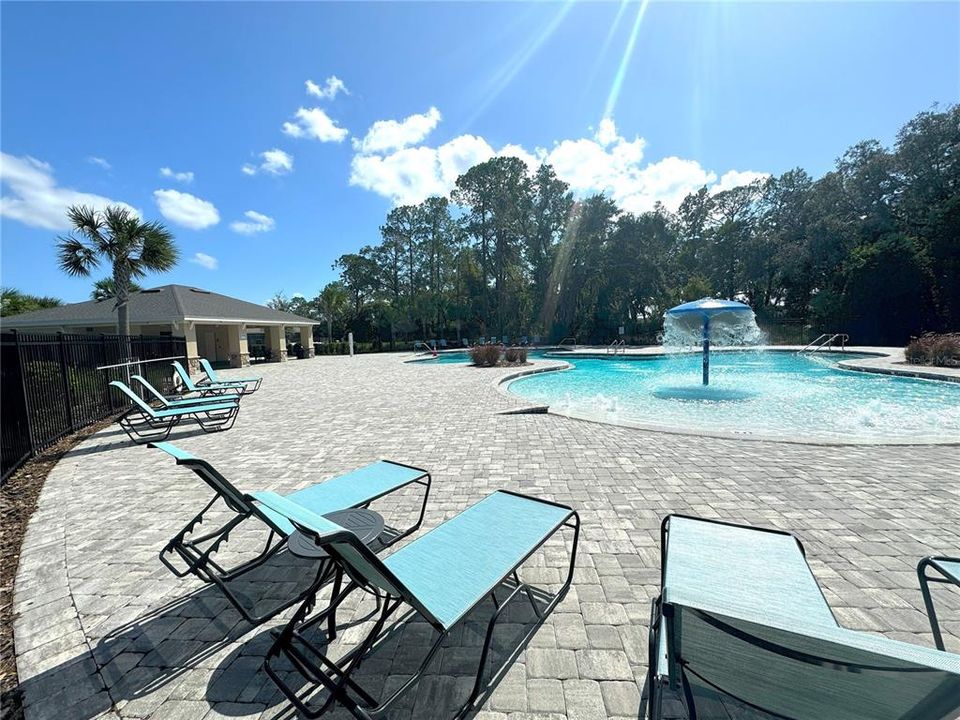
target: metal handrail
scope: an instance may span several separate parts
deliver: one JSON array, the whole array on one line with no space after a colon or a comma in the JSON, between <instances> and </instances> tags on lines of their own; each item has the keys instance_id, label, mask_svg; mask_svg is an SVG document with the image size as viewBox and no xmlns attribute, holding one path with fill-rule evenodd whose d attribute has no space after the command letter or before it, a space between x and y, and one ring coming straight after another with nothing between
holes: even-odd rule
<instances>
[{"instance_id":1,"label":"metal handrail","mask_svg":"<svg viewBox=\"0 0 960 720\"><path fill-rule=\"evenodd\" d=\"M803 354L809 350L811 354L816 352L828 346L832 345L835 340L839 339L841 346L841 350L845 352L845 346L849 339L849 335L845 333L835 333L831 334L823 333L800 350L798 354Z\"/></svg>"},{"instance_id":2,"label":"metal handrail","mask_svg":"<svg viewBox=\"0 0 960 720\"><path fill-rule=\"evenodd\" d=\"M612 354L616 355L619 351L620 353L625 355L625 340L621 339L617 339L613 341L607 346L606 350L606 354Z\"/></svg>"},{"instance_id":3,"label":"metal handrail","mask_svg":"<svg viewBox=\"0 0 960 720\"><path fill-rule=\"evenodd\" d=\"M576 349L576 337L569 336L562 339L557 345L557 347L563 347L568 340L573 342L571 345L572 349Z\"/></svg>"}]
</instances>

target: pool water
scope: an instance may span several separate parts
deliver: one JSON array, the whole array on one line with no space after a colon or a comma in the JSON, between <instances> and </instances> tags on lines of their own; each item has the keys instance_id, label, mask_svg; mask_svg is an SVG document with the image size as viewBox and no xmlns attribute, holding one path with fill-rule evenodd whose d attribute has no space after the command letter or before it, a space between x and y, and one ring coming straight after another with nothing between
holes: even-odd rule
<instances>
[{"instance_id":1,"label":"pool water","mask_svg":"<svg viewBox=\"0 0 960 720\"><path fill-rule=\"evenodd\" d=\"M701 386L701 355L689 354L641 359L614 359L564 358L573 365L573 370L537 374L515 380L508 385L509 391L533 402L549 405L550 411L605 422L699 432L715 432L806 441L837 441L960 442L960 383L924 380L845 370L837 366L837 361L862 357L851 354L803 356L790 352L715 352L711 357L711 386Z\"/></svg>"}]
</instances>

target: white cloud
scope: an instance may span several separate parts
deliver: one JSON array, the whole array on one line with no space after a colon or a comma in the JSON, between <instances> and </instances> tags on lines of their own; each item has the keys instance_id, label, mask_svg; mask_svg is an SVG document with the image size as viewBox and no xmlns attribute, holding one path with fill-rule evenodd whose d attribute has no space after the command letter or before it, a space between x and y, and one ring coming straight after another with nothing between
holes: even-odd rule
<instances>
[{"instance_id":1,"label":"white cloud","mask_svg":"<svg viewBox=\"0 0 960 720\"><path fill-rule=\"evenodd\" d=\"M308 108L300 107L295 114L295 121L282 123L282 132L296 138L306 137L316 139L322 142L341 142L350 134L346 128L339 127L320 107Z\"/></svg>"},{"instance_id":2,"label":"white cloud","mask_svg":"<svg viewBox=\"0 0 960 720\"><path fill-rule=\"evenodd\" d=\"M197 252L189 260L189 262L197 264L209 270L216 270L218 267L218 259L212 256L201 252Z\"/></svg>"},{"instance_id":3,"label":"white cloud","mask_svg":"<svg viewBox=\"0 0 960 720\"><path fill-rule=\"evenodd\" d=\"M252 235L257 233L271 231L275 226L275 220L267 215L251 210L244 212L245 221L235 221L229 226L233 231L242 234Z\"/></svg>"},{"instance_id":4,"label":"white cloud","mask_svg":"<svg viewBox=\"0 0 960 720\"><path fill-rule=\"evenodd\" d=\"M355 143L357 151L352 161L350 183L378 193L398 204L417 203L431 195L442 195L450 192L458 176L474 165L496 156L513 156L522 158L532 173L541 162L552 164L559 179L568 183L577 198L601 192L607 195L629 213L651 210L658 201L674 211L687 195L706 185L713 190L727 189L766 175L753 171L728 171L719 180L716 173L703 167L695 160L667 157L655 162L643 162L647 141L639 136L629 139L620 135L613 120L607 117L599 125L593 137L562 140L549 149L537 148L531 151L514 144L509 144L496 151L484 138L472 135L461 135L436 147L420 145L414 147L388 142L373 147L384 147L382 151L364 150L365 143Z\"/></svg>"},{"instance_id":5,"label":"white cloud","mask_svg":"<svg viewBox=\"0 0 960 720\"><path fill-rule=\"evenodd\" d=\"M118 205L126 208L140 217L139 211L127 204L102 196L57 186L52 167L48 164L29 156L17 157L0 152L0 182L11 194L0 197L0 215L36 227L52 230L67 230L70 226L65 213L70 205L85 205L101 211L108 205Z\"/></svg>"},{"instance_id":6,"label":"white cloud","mask_svg":"<svg viewBox=\"0 0 960 720\"><path fill-rule=\"evenodd\" d=\"M744 185L747 185L757 180L765 179L770 177L770 173L763 173L752 171L740 171L732 170L723 174L717 184L710 190L713 192L720 192Z\"/></svg>"},{"instance_id":7,"label":"white cloud","mask_svg":"<svg viewBox=\"0 0 960 720\"><path fill-rule=\"evenodd\" d=\"M343 81L333 74L326 79L324 87L321 87L309 79L305 83L307 93L322 99L333 100L337 94L341 92L346 95L350 94Z\"/></svg>"},{"instance_id":8,"label":"white cloud","mask_svg":"<svg viewBox=\"0 0 960 720\"><path fill-rule=\"evenodd\" d=\"M189 184L193 182L194 178L194 174L192 171L176 172L168 167L162 167L159 172L161 176L175 180L184 183Z\"/></svg>"},{"instance_id":9,"label":"white cloud","mask_svg":"<svg viewBox=\"0 0 960 720\"><path fill-rule=\"evenodd\" d=\"M617 140L617 135L614 121L610 118L603 118L599 124L595 137L596 141L605 146L612 144Z\"/></svg>"},{"instance_id":10,"label":"white cloud","mask_svg":"<svg viewBox=\"0 0 960 720\"><path fill-rule=\"evenodd\" d=\"M293 168L293 156L279 149L276 148L260 153L261 163L258 165L248 163L241 166L241 171L245 174L251 176L255 175L259 172L264 172L274 175L283 175L292 172Z\"/></svg>"},{"instance_id":11,"label":"white cloud","mask_svg":"<svg viewBox=\"0 0 960 720\"><path fill-rule=\"evenodd\" d=\"M435 107L430 107L426 113L420 114L413 114L402 120L384 120L376 121L369 129L363 140L354 140L353 144L355 149L364 153L384 152L391 150L397 150L422 142L442 119L439 110Z\"/></svg>"},{"instance_id":12,"label":"white cloud","mask_svg":"<svg viewBox=\"0 0 960 720\"><path fill-rule=\"evenodd\" d=\"M219 222L220 218L218 210L212 203L190 194L171 189L154 190L154 197L161 214L170 221L191 229L198 230L215 225Z\"/></svg>"},{"instance_id":13,"label":"white cloud","mask_svg":"<svg viewBox=\"0 0 960 720\"><path fill-rule=\"evenodd\" d=\"M397 204L410 204L419 202L432 195L445 195L452 189L457 178L471 167L491 158L496 154L491 146L482 138L471 135L462 135L436 148L422 147L405 148L383 156L360 154L354 156L351 166L350 183L375 192L391 199Z\"/></svg>"},{"instance_id":14,"label":"white cloud","mask_svg":"<svg viewBox=\"0 0 960 720\"><path fill-rule=\"evenodd\" d=\"M95 156L89 156L86 160L90 163L98 166L106 170L112 169L112 165L105 159L101 157Z\"/></svg>"}]
</instances>

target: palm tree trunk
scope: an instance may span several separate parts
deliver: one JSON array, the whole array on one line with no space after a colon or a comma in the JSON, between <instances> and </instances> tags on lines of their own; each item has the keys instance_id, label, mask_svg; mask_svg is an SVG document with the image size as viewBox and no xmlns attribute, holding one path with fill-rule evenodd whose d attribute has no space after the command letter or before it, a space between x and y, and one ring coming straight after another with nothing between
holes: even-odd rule
<instances>
[{"instance_id":1,"label":"palm tree trunk","mask_svg":"<svg viewBox=\"0 0 960 720\"><path fill-rule=\"evenodd\" d=\"M123 339L125 360L131 359L132 349L129 338L130 334L130 324L128 308L129 290L129 280L119 268L114 268L114 282L115 300L118 316L118 334L125 337Z\"/></svg>"},{"instance_id":2,"label":"palm tree trunk","mask_svg":"<svg viewBox=\"0 0 960 720\"><path fill-rule=\"evenodd\" d=\"M327 335L328 343L332 341L332 320L328 313L328 315L326 319L327 329L328 330Z\"/></svg>"}]
</instances>

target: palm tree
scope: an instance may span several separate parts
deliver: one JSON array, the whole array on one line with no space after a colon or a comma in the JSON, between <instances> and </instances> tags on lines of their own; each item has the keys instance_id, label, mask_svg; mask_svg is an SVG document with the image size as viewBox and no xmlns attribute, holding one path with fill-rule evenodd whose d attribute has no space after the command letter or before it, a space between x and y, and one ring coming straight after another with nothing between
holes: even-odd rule
<instances>
[{"instance_id":1,"label":"palm tree","mask_svg":"<svg viewBox=\"0 0 960 720\"><path fill-rule=\"evenodd\" d=\"M112 277L106 277L95 282L93 290L91 292L91 300L100 301L114 298L116 294L115 287L115 283ZM139 292L143 289L137 282L130 280L128 283L128 292Z\"/></svg>"},{"instance_id":2,"label":"palm tree","mask_svg":"<svg viewBox=\"0 0 960 720\"><path fill-rule=\"evenodd\" d=\"M332 327L334 320L342 316L348 304L348 292L341 281L335 281L327 284L316 299L319 311L326 321L327 327L327 337L328 343L332 338Z\"/></svg>"},{"instance_id":3,"label":"palm tree","mask_svg":"<svg viewBox=\"0 0 960 720\"><path fill-rule=\"evenodd\" d=\"M89 276L104 258L112 264L112 277L118 314L118 334L130 335L130 326L127 303L132 279L146 276L147 271L166 272L176 265L179 255L171 233L158 221L144 222L128 209L120 206L109 206L101 212L86 206L71 206L66 213L76 234L58 237L59 263L62 270L72 276Z\"/></svg>"},{"instance_id":4,"label":"palm tree","mask_svg":"<svg viewBox=\"0 0 960 720\"><path fill-rule=\"evenodd\" d=\"M36 296L24 293L14 288L5 288L0 288L0 316L6 317L26 312L63 305L60 299L50 296Z\"/></svg>"}]
</instances>

